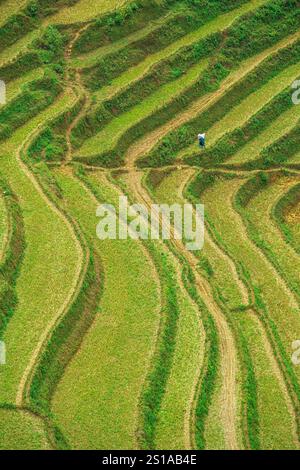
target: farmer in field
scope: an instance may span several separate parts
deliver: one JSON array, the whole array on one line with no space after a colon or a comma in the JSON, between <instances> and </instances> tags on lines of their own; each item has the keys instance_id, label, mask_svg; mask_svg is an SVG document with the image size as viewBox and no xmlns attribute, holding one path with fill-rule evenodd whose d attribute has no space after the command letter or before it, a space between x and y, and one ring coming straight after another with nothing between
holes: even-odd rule
<instances>
[{"instance_id":1,"label":"farmer in field","mask_svg":"<svg viewBox=\"0 0 300 470\"><path fill-rule=\"evenodd\" d=\"M200 134L202 133L198 134L198 139L200 148L205 148L206 140L206 136L205 138L206 134L204 133Z\"/></svg>"}]
</instances>

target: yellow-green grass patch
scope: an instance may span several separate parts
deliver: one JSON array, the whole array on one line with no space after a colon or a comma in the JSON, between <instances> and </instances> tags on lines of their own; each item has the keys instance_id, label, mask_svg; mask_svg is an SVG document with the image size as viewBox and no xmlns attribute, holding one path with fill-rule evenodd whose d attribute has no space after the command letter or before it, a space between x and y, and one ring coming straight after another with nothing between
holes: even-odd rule
<instances>
[{"instance_id":1,"label":"yellow-green grass patch","mask_svg":"<svg viewBox=\"0 0 300 470\"><path fill-rule=\"evenodd\" d=\"M288 160L288 163L291 164L295 164L299 165L300 163L300 152L298 153Z\"/></svg>"},{"instance_id":2,"label":"yellow-green grass patch","mask_svg":"<svg viewBox=\"0 0 300 470\"><path fill-rule=\"evenodd\" d=\"M53 408L60 426L74 449L133 449L137 447L136 436L139 400L146 374L149 368L160 318L158 289L153 274L153 268L140 244L131 240L107 240L101 241L96 239L96 226L99 220L96 216L97 203L77 179L57 171L56 176L63 189L69 210L80 223L84 231L95 242L95 248L101 257L104 274L104 288L98 314L92 327L84 339L81 348L67 369L54 397ZM111 189L104 177L99 174L88 176L98 189L104 202L116 202L118 194Z\"/></svg>"},{"instance_id":3,"label":"yellow-green grass patch","mask_svg":"<svg viewBox=\"0 0 300 470\"><path fill-rule=\"evenodd\" d=\"M45 425L41 419L25 411L9 409L0 409L0 420L1 424L0 429L0 450L50 450L51 447L47 439Z\"/></svg>"},{"instance_id":4,"label":"yellow-green grass patch","mask_svg":"<svg viewBox=\"0 0 300 470\"><path fill-rule=\"evenodd\" d=\"M233 209L231 202L242 182L238 178L234 180L220 180L213 186L205 191L200 201L205 204L206 212L222 236L222 241L235 260L246 268L256 286L261 289L261 293L268 309L268 313L275 323L288 353L291 349L291 345L296 331L300 331L300 324L298 310L295 303L291 302L289 290L279 280L270 264L248 238L242 222L239 216ZM284 446L292 446L294 434L287 406L283 407L280 403L267 400L263 404L260 397L259 408L261 423L266 423L262 436L264 440L260 442L263 448L268 448L271 442L280 444L285 442ZM255 368L257 376L258 390L264 386L264 394L273 393L274 380L264 381L258 375L259 371ZM245 326L245 334L252 339L251 328L251 323L243 322ZM242 316L251 314L239 312L234 315L240 315L240 320L244 320ZM269 384L271 389L265 389L264 383ZM288 423L290 423L290 431L286 432ZM254 366L257 359L253 353ZM269 369L270 377L273 373ZM282 422L287 424L282 427ZM251 351L253 346L249 345ZM273 433L276 428L276 434Z\"/></svg>"},{"instance_id":5,"label":"yellow-green grass patch","mask_svg":"<svg viewBox=\"0 0 300 470\"><path fill-rule=\"evenodd\" d=\"M214 185L206 190L202 196L201 201L206 206L206 210L208 215L221 235L224 244L235 260L246 268L250 275L254 284L260 289L263 300L266 305L270 317L274 322L287 353L291 352L291 346L296 337L300 336L300 320L298 307L289 290L274 268L262 253L249 238L242 220L237 212L233 208L233 199L241 186L245 181L238 178L234 179L226 180L220 178ZM295 374L300 378L300 370L295 367Z\"/></svg>"},{"instance_id":6,"label":"yellow-green grass patch","mask_svg":"<svg viewBox=\"0 0 300 470\"><path fill-rule=\"evenodd\" d=\"M147 26L129 35L106 46L103 46L90 52L86 53L70 60L71 67L82 68L90 67L96 65L99 60L106 55L117 51L142 38L152 32L166 22L166 20L170 20L172 17L176 17L181 10L176 9L175 11L172 10L162 17L153 21L150 21Z\"/></svg>"},{"instance_id":7,"label":"yellow-green grass patch","mask_svg":"<svg viewBox=\"0 0 300 470\"><path fill-rule=\"evenodd\" d=\"M44 331L53 319L70 293L75 280L76 268L78 261L78 255L75 243L68 227L62 219L55 213L25 174L16 159L16 154L21 144L38 126L62 112L70 102L70 95L64 95L58 101L17 131L12 137L0 146L1 171L9 183L13 191L18 195L25 225L26 243L26 249L21 271L17 284L18 305L14 315L10 321L4 336L7 349L7 365L0 367L0 403L15 401L18 386L23 375Z\"/></svg>"},{"instance_id":8,"label":"yellow-green grass patch","mask_svg":"<svg viewBox=\"0 0 300 470\"><path fill-rule=\"evenodd\" d=\"M285 222L288 226L293 238L293 241L300 251L300 203L297 204L297 205L290 209L286 215L285 216Z\"/></svg>"},{"instance_id":9,"label":"yellow-green grass patch","mask_svg":"<svg viewBox=\"0 0 300 470\"><path fill-rule=\"evenodd\" d=\"M261 449L266 450L291 449L297 448L295 426L295 422L292 414L290 401L287 397L287 391L279 368L274 357L269 343L263 330L263 326L252 312L239 313L239 320L242 331L247 341L248 346L254 365L257 387L260 437Z\"/></svg>"},{"instance_id":10,"label":"yellow-green grass patch","mask_svg":"<svg viewBox=\"0 0 300 470\"><path fill-rule=\"evenodd\" d=\"M204 70L207 65L208 61L203 61L188 70L188 72L176 80L161 87L154 93L144 100L138 105L112 120L102 131L91 138L86 140L82 146L77 152L78 156L90 156L100 151L104 152L113 148L122 134L127 130L171 101L183 91L187 87L193 84Z\"/></svg>"},{"instance_id":11,"label":"yellow-green grass patch","mask_svg":"<svg viewBox=\"0 0 300 470\"><path fill-rule=\"evenodd\" d=\"M32 42L34 40L38 37L40 33L40 29L35 29L27 34L10 46L4 49L0 52L0 66L2 66L18 57L18 55L24 52L28 49L28 47Z\"/></svg>"},{"instance_id":12,"label":"yellow-green grass patch","mask_svg":"<svg viewBox=\"0 0 300 470\"><path fill-rule=\"evenodd\" d=\"M209 226L207 226L205 236L205 241L203 249L196 254L199 256L199 268L204 276L209 280L218 284L222 291L222 296L229 308L236 308L243 304L243 297L237 284L232 277L232 272L231 267L228 263L228 258L217 245L208 230ZM181 170L174 170L165 177L156 189L154 193L158 201L170 204L176 203L183 204L187 202L178 191L179 187L183 189L183 182L189 180L195 172L194 170L179 169ZM212 278L210 278L204 267L207 263L207 260L212 271Z\"/></svg>"},{"instance_id":13,"label":"yellow-green grass patch","mask_svg":"<svg viewBox=\"0 0 300 470\"><path fill-rule=\"evenodd\" d=\"M8 234L9 226L9 216L7 212L4 195L2 194L1 193L0 202L0 264L4 254L5 253L6 245L6 239Z\"/></svg>"},{"instance_id":14,"label":"yellow-green grass patch","mask_svg":"<svg viewBox=\"0 0 300 470\"><path fill-rule=\"evenodd\" d=\"M272 217L272 210L274 206L278 201L295 183L296 179L284 176L282 177L276 177L273 182L257 192L246 207L246 212L258 233L259 238L263 243L265 247L265 253L274 258L291 289L296 295L300 306L300 287L299 283L300 263L300 257L290 245L284 240L280 231Z\"/></svg>"},{"instance_id":15,"label":"yellow-green grass patch","mask_svg":"<svg viewBox=\"0 0 300 470\"><path fill-rule=\"evenodd\" d=\"M241 127L243 125L254 115L258 112L273 99L273 97L281 92L289 86L299 76L300 70L300 64L298 63L286 68L285 70L274 77L244 100L239 105L235 107L222 119L215 124L211 128L207 133L207 148L211 148L224 134L231 132L237 127ZM186 151L186 149L179 154L185 157L195 152L195 144L193 144Z\"/></svg>"},{"instance_id":16,"label":"yellow-green grass patch","mask_svg":"<svg viewBox=\"0 0 300 470\"><path fill-rule=\"evenodd\" d=\"M160 61L170 56L178 51L179 49L192 44L216 32L227 28L237 19L242 15L264 4L268 0L255 0L245 4L238 8L230 12L220 16L204 25L199 29L188 34L179 40L174 42L169 46L153 55L149 55L146 60L131 68L112 81L112 84L101 88L99 91L94 94L96 102L98 102L110 97L122 89L130 85L130 83L139 79L149 71L149 69Z\"/></svg>"},{"instance_id":17,"label":"yellow-green grass patch","mask_svg":"<svg viewBox=\"0 0 300 470\"><path fill-rule=\"evenodd\" d=\"M206 425L204 434L205 442L205 450L227 450L225 440L225 433L223 423L220 414L220 409L222 409L222 383L223 385L222 371L218 370L215 389L213 394L212 401L208 414L206 421Z\"/></svg>"},{"instance_id":18,"label":"yellow-green grass patch","mask_svg":"<svg viewBox=\"0 0 300 470\"><path fill-rule=\"evenodd\" d=\"M198 309L191 301L186 292L178 291L178 297L180 312L176 342L176 346L173 361L173 365L162 403L156 433L156 445L158 449L165 449L178 450L192 447L192 442L191 435L194 431L193 427L194 421L193 417L195 394L198 381L200 377L202 362L203 364L205 334L203 328L199 315Z\"/></svg>"},{"instance_id":19,"label":"yellow-green grass patch","mask_svg":"<svg viewBox=\"0 0 300 470\"><path fill-rule=\"evenodd\" d=\"M73 6L62 8L55 14L51 18L51 23L60 24L70 24L80 22L85 22L94 19L96 15L101 15L124 5L130 1L128 0L93 0L92 2L89 0L79 0Z\"/></svg>"},{"instance_id":20,"label":"yellow-green grass patch","mask_svg":"<svg viewBox=\"0 0 300 470\"><path fill-rule=\"evenodd\" d=\"M284 112L281 116L273 121L272 125L259 134L257 136L254 140L248 143L232 157L226 161L226 164L233 164L231 165L240 164L256 160L259 156L263 149L271 145L271 144L285 135L295 127L300 118L300 106L292 106L289 110Z\"/></svg>"},{"instance_id":21,"label":"yellow-green grass patch","mask_svg":"<svg viewBox=\"0 0 300 470\"><path fill-rule=\"evenodd\" d=\"M26 74L8 83L6 91L6 96L7 102L11 101L12 100L21 92L24 85L28 84L33 81L42 78L44 72L42 68L38 68L38 69L33 70Z\"/></svg>"},{"instance_id":22,"label":"yellow-green grass patch","mask_svg":"<svg viewBox=\"0 0 300 470\"><path fill-rule=\"evenodd\" d=\"M18 12L27 2L27 0L6 0L0 4L0 26L2 26L9 18L11 16L18 13Z\"/></svg>"}]
</instances>

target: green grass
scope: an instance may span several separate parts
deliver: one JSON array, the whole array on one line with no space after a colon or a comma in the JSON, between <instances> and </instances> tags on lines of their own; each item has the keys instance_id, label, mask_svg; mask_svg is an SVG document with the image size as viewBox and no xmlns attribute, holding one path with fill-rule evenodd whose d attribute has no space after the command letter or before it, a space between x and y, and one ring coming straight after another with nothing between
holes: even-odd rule
<instances>
[{"instance_id":1,"label":"green grass","mask_svg":"<svg viewBox=\"0 0 300 470\"><path fill-rule=\"evenodd\" d=\"M232 277L231 269L226 259L206 230L205 244L203 250L197 254L199 257L199 266L209 265L212 274L208 274L207 270L200 268L203 272L201 274L205 276L213 285L218 284L222 289L222 294L225 302L229 308L235 308L239 306L243 303L242 297L238 286ZM206 448L211 449L217 448L222 449L226 449L225 438L225 431L222 425L219 414L220 406L222 398L222 366L217 377L217 385L205 425L205 436ZM186 202L182 196L178 193L178 189L182 186L183 182L188 180L194 172L194 170L189 171L185 170L175 171L166 174L160 183L154 188L153 192L156 202L171 204L175 203L182 204ZM239 434L239 439L241 442L241 437Z\"/></svg>"},{"instance_id":2,"label":"green grass","mask_svg":"<svg viewBox=\"0 0 300 470\"><path fill-rule=\"evenodd\" d=\"M288 355L291 349L291 345L300 330L300 324L297 305L292 300L289 291L283 282L280 282L279 277L272 266L250 240L247 235L246 230L239 215L234 211L231 205L232 199L243 183L240 179L231 180L226 180L220 179L210 188L206 191L202 197L202 202L207 206L207 212L214 223L217 229L222 235L222 239L224 244L237 262L245 266L251 276L253 284L259 288L270 317L275 323L286 351ZM295 368L294 372L299 379L300 373L299 369ZM282 311L286 313L282 317ZM239 237L236 236L238 231Z\"/></svg>"},{"instance_id":3,"label":"green grass","mask_svg":"<svg viewBox=\"0 0 300 470\"><path fill-rule=\"evenodd\" d=\"M96 66L84 70L84 82L89 90L95 91L129 69L141 63L148 58L166 48L171 44L175 44L179 39L185 37L193 32L198 30L201 25L220 13L224 7L223 2L215 1L213 6L213 1L211 10L205 6L202 10L202 14L200 17L196 8L185 9L178 17L172 18L160 27L159 31L150 33L140 40L133 43L127 47L105 57L98 62ZM230 1L226 10L230 10L234 6L234 2ZM247 0L239 0L238 4L245 2ZM217 6L221 2L221 7ZM187 47L184 51L187 52Z\"/></svg>"},{"instance_id":4,"label":"green grass","mask_svg":"<svg viewBox=\"0 0 300 470\"><path fill-rule=\"evenodd\" d=\"M80 54L79 57L71 58L71 63L72 67L88 68L92 66L97 64L98 61L106 55L110 54L128 46L130 44L141 39L148 34L156 30L157 29L168 20L178 15L178 13L175 9L174 13L172 10L165 15L159 18L154 21L150 21L145 27L140 29L137 31L130 34L125 37L111 43L111 44L100 47L93 50L87 53Z\"/></svg>"},{"instance_id":5,"label":"green grass","mask_svg":"<svg viewBox=\"0 0 300 470\"><path fill-rule=\"evenodd\" d=\"M5 203L5 199L1 193L0 202L0 263L3 258L6 246L6 238L8 234L8 217L7 208Z\"/></svg>"},{"instance_id":6,"label":"green grass","mask_svg":"<svg viewBox=\"0 0 300 470\"><path fill-rule=\"evenodd\" d=\"M60 426L75 449L124 448L135 448L139 400L142 387L151 360L160 315L158 293L151 266L140 245L133 241L97 240L95 232L98 219L94 216L97 204L75 178L57 173L57 178L64 191L69 210L80 223L85 233L94 240L96 250L100 255L104 272L104 289L97 316L79 351L68 368L54 398L53 409L58 419ZM91 179L105 202L116 202L117 194L101 175L91 175Z\"/></svg>"},{"instance_id":7,"label":"green grass","mask_svg":"<svg viewBox=\"0 0 300 470\"><path fill-rule=\"evenodd\" d=\"M7 232L5 235L6 240L4 242L3 251L0 258L0 276L1 290L0 309L1 313L0 322L0 336L3 340L3 334L11 317L14 313L18 299L16 293L16 282L20 273L20 269L23 259L26 244L23 217L17 196L12 191L6 180L1 179L0 183L1 191L5 199L5 203L7 212Z\"/></svg>"},{"instance_id":8,"label":"green grass","mask_svg":"<svg viewBox=\"0 0 300 470\"><path fill-rule=\"evenodd\" d=\"M283 285L279 283L264 256L259 253L247 237L239 216L234 211L230 203L231 199L235 194L242 182L238 179L224 180L220 179L211 187L205 191L201 198L201 202L205 204L207 213L222 237L223 244L236 261L246 268L254 284L260 288L270 316L276 324L287 351L290 351L292 339L296 333L295 329L299 323L297 309L291 304L289 294ZM271 444L273 449L293 446L293 436L291 419L286 404L284 406L276 401L267 400L263 401L266 396L274 392L273 386L276 381L276 374L273 378L269 368L270 377L264 377L265 370L261 361L263 356L258 357L258 351L251 332L255 326L249 314L240 312L235 314L241 316L240 320L245 327L244 332L249 341L249 346L254 363L257 376L261 437L261 448L268 448ZM276 393L281 396L280 401L284 403L284 396L280 390L280 386L277 382ZM262 339L261 334L256 339L258 346ZM274 428L278 430L274 436ZM281 316L284 309L285 317ZM235 235L239 232L239 238Z\"/></svg>"},{"instance_id":9,"label":"green grass","mask_svg":"<svg viewBox=\"0 0 300 470\"><path fill-rule=\"evenodd\" d=\"M148 56L148 58L136 66L131 68L112 81L111 84L103 87L94 94L96 103L97 102L103 101L127 86L132 82L144 76L150 69L153 66L162 60L176 53L179 49L192 44L216 32L227 28L237 19L244 14L266 3L266 0L254 0L247 3L239 8L220 16L204 25L196 31L188 34L178 41L175 41L169 46L155 54Z\"/></svg>"},{"instance_id":10,"label":"green grass","mask_svg":"<svg viewBox=\"0 0 300 470\"><path fill-rule=\"evenodd\" d=\"M4 66L8 62L16 59L18 55L24 53L29 47L35 39L37 39L40 34L40 30L35 30L30 32L24 36L12 45L3 49L0 53L0 66Z\"/></svg>"},{"instance_id":11,"label":"green grass","mask_svg":"<svg viewBox=\"0 0 300 470\"><path fill-rule=\"evenodd\" d=\"M46 431L42 420L33 415L28 412L10 409L0 409L0 420L1 424L0 431L0 450L50 450L51 448L47 439Z\"/></svg>"},{"instance_id":12,"label":"green grass","mask_svg":"<svg viewBox=\"0 0 300 470\"><path fill-rule=\"evenodd\" d=\"M41 79L43 76L43 71L40 67L40 69L36 69L31 71L16 79L8 83L6 91L7 93L7 102L11 101L12 100L18 96L21 92L24 86L35 80Z\"/></svg>"},{"instance_id":13,"label":"green grass","mask_svg":"<svg viewBox=\"0 0 300 470\"><path fill-rule=\"evenodd\" d=\"M80 0L73 6L63 8L49 19L48 22L53 24L70 24L78 22L83 22L91 20L96 16L104 13L119 7L125 4L127 0L95 0L91 3L84 0Z\"/></svg>"},{"instance_id":14,"label":"green grass","mask_svg":"<svg viewBox=\"0 0 300 470\"><path fill-rule=\"evenodd\" d=\"M299 121L300 117L300 106L292 106L289 110L285 112L278 118L265 130L262 133L258 134L255 140L247 144L225 163L233 165L238 164L248 163L258 159L262 150L272 144L276 140L278 140L294 128Z\"/></svg>"},{"instance_id":15,"label":"green grass","mask_svg":"<svg viewBox=\"0 0 300 470\"><path fill-rule=\"evenodd\" d=\"M64 221L48 206L21 169L15 157L18 148L28 135L36 129L39 124L44 122L63 110L71 98L65 95L54 106L50 107L16 132L11 139L2 144L0 148L2 174L6 177L13 191L18 194L24 219L27 246L21 272L17 284L18 305L5 333L4 340L7 345L8 362L6 366L0 368L0 403L15 401L18 385L24 373L29 361L46 327L51 321L70 292L74 279L78 258L70 232ZM54 289L56 285L60 285L60 290Z\"/></svg>"},{"instance_id":16,"label":"green grass","mask_svg":"<svg viewBox=\"0 0 300 470\"><path fill-rule=\"evenodd\" d=\"M299 256L292 247L284 241L278 227L272 217L273 212L273 208L278 200L295 184L297 180L291 177L285 176L279 176L259 191L252 194L252 197L245 209L245 214L254 231L257 235L257 240L265 254L275 266L281 274L298 300L299 307L300 305L300 293L299 282L300 262Z\"/></svg>"},{"instance_id":17,"label":"green grass","mask_svg":"<svg viewBox=\"0 0 300 470\"><path fill-rule=\"evenodd\" d=\"M2 26L7 20L12 15L18 13L18 12L23 6L27 4L27 0L6 0L1 3L0 7L1 17L0 22L0 26Z\"/></svg>"},{"instance_id":18,"label":"green grass","mask_svg":"<svg viewBox=\"0 0 300 470\"><path fill-rule=\"evenodd\" d=\"M245 99L226 114L223 118L219 120L211 127L207 133L207 149L212 148L220 138L222 138L226 133L230 133L237 127L241 127L252 117L273 99L273 97L281 92L286 88L299 76L300 70L300 66L298 62L297 64L288 67L252 93ZM195 153L198 144L196 142L187 149L185 149L178 155L178 159L183 156L184 158Z\"/></svg>"},{"instance_id":19,"label":"green grass","mask_svg":"<svg viewBox=\"0 0 300 470\"><path fill-rule=\"evenodd\" d=\"M273 210L273 217L279 227L284 238L296 251L298 254L300 251L300 223L299 225L300 217L300 207L299 203L300 199L300 186L298 182L288 190L284 195L277 203Z\"/></svg>"},{"instance_id":20,"label":"green grass","mask_svg":"<svg viewBox=\"0 0 300 470\"><path fill-rule=\"evenodd\" d=\"M103 130L90 139L86 140L80 149L76 152L78 156L90 156L100 151L104 152L113 148L122 134L128 129L133 126L146 117L150 115L172 100L177 96L188 86L196 82L197 78L204 70L208 61L202 61L194 67L190 68L188 72L178 79L161 87L149 97L136 106L112 120Z\"/></svg>"}]
</instances>

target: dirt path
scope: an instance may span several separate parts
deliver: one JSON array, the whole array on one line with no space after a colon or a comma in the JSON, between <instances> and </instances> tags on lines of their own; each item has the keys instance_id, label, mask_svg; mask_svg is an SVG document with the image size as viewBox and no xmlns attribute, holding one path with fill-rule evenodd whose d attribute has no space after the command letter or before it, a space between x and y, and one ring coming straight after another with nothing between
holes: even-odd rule
<instances>
[{"instance_id":1,"label":"dirt path","mask_svg":"<svg viewBox=\"0 0 300 470\"><path fill-rule=\"evenodd\" d=\"M198 291L214 318L220 337L220 345L222 361L222 373L224 388L224 397L223 406L221 411L222 419L224 423L226 432L226 441L228 449L238 449L236 430L236 396L235 392L236 384L237 359L233 336L225 319L223 314L214 299L208 282L200 276L197 269L198 261L192 252L188 251L182 241L172 237L171 242L177 252L184 256L193 270L195 275L195 280ZM148 193L143 187L141 180L141 174L130 168L128 175L128 180L130 188L130 192L133 196L135 200L144 204L150 209L153 202Z\"/></svg>"},{"instance_id":2,"label":"dirt path","mask_svg":"<svg viewBox=\"0 0 300 470\"><path fill-rule=\"evenodd\" d=\"M202 97L194 102L193 105L170 121L155 130L132 145L128 150L126 156L127 166L128 168L133 167L136 160L151 150L165 135L174 130L195 117L214 103L232 87L264 61L267 57L277 52L281 49L295 42L300 36L300 32L297 33L281 41L274 46L264 51L253 58L246 60L240 68L236 70L226 79L222 83L219 89L213 93Z\"/></svg>"},{"instance_id":3,"label":"dirt path","mask_svg":"<svg viewBox=\"0 0 300 470\"><path fill-rule=\"evenodd\" d=\"M200 166L190 165L180 163L182 162L178 162L172 165L166 165L162 167L154 168L153 167L135 168L133 169L137 172L143 173L147 170L163 171L175 169L180 170L193 169L197 171L214 172L226 174L231 174L237 176L242 176L247 177L250 175L254 175L262 172L265 173L275 173L280 171L284 169L288 170L292 174L300 176L300 170L297 165L283 165L279 167L275 168L263 169L236 169L234 168L230 169L223 166L210 167L204 168ZM112 168L98 166L81 163L82 167L88 170L100 171L104 173L110 173L112 170ZM127 167L122 166L120 167L114 167L113 170L121 170L128 171ZM57 163L51 163L51 162L47 164L50 167L58 167ZM70 164L74 164L71 161Z\"/></svg>"},{"instance_id":4,"label":"dirt path","mask_svg":"<svg viewBox=\"0 0 300 470\"><path fill-rule=\"evenodd\" d=\"M205 243L211 245L221 258L228 263L232 276L240 289L242 300L245 304L249 302L248 296L248 292L244 284L239 277L234 263L214 241L206 229L205 239ZM177 190L178 197L183 201L185 201L184 194L185 189L188 185L195 175L195 171L190 169L182 180L181 184ZM194 395L191 405L191 416L195 417L195 410L197 403L197 391L199 387L201 379L201 370L200 368L197 380L195 384ZM235 430L231 429L230 434L230 438L227 440L228 448L233 449L237 449L236 424L235 426ZM226 381L224 378L221 396L221 402L226 404L226 395L228 391L225 385ZM223 412L223 424L225 437L227 433L227 414ZM222 355L221 360L221 369L223 372L226 368L225 360L226 361L228 357ZM194 430L195 426L190 430L192 434L191 440L194 444ZM237 362L235 362L234 371L235 378L237 374L236 366ZM236 421L238 416L236 416L230 419ZM237 406L237 397L233 398ZM238 409L236 405L236 408L232 408L232 412ZM233 443L233 439L235 439L235 446Z\"/></svg>"},{"instance_id":5,"label":"dirt path","mask_svg":"<svg viewBox=\"0 0 300 470\"><path fill-rule=\"evenodd\" d=\"M205 242L212 246L220 258L222 258L225 263L229 266L231 275L234 281L239 288L241 295L243 304L249 303L249 294L247 288L244 283L239 276L235 263L232 259L215 241L208 230L206 230L205 238ZM183 201L187 202L184 197L184 193L185 189L195 176L195 171L192 170L190 174L187 179L183 179L182 184L178 189L178 195Z\"/></svg>"},{"instance_id":6,"label":"dirt path","mask_svg":"<svg viewBox=\"0 0 300 470\"><path fill-rule=\"evenodd\" d=\"M190 398L186 412L184 426L184 436L186 448L192 450L195 446L195 415L194 411L197 403L197 392L202 374L204 358L203 356L202 361L199 361L197 370L195 375ZM184 285L182 278L182 267L178 259L173 253L170 253L172 256L174 264L176 268L178 286L180 287L181 292L185 293L194 309L197 313L197 320L199 327L199 331L203 331L202 346L203 351L204 349L206 333L203 324L201 314L199 307L195 301L189 293ZM186 178L183 178L180 186L179 193L181 194L186 184ZM164 243L160 242L162 247L164 247ZM154 201L158 203L161 201Z\"/></svg>"}]
</instances>

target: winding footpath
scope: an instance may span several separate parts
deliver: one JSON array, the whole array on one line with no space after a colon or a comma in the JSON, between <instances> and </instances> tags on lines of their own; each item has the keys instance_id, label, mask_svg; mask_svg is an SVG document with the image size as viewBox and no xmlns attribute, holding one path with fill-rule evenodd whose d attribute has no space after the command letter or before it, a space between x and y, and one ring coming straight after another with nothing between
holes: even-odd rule
<instances>
[{"instance_id":1,"label":"winding footpath","mask_svg":"<svg viewBox=\"0 0 300 470\"><path fill-rule=\"evenodd\" d=\"M219 332L222 362L223 388L223 406L221 412L226 431L227 448L232 450L238 449L236 427L236 402L237 398L235 393L237 377L237 359L233 336L231 331L222 312L214 299L209 284L197 271L198 260L191 252L187 250L181 240L175 240L174 233L171 242L177 252L184 257L192 268L195 276L196 285L199 293L214 318ZM128 174L129 190L135 201L143 204L150 209L153 203L148 193L143 186L141 180L141 174L129 168ZM158 222L160 216L156 215Z\"/></svg>"}]
</instances>

